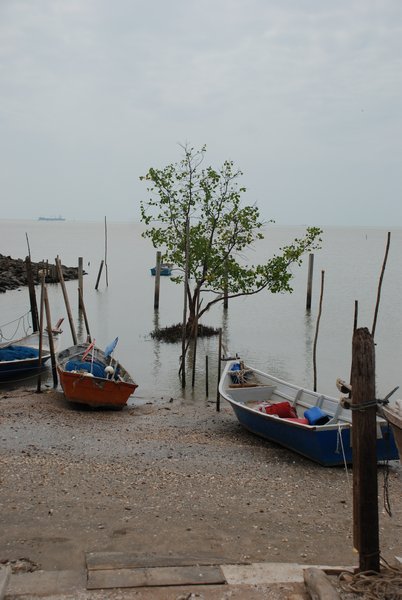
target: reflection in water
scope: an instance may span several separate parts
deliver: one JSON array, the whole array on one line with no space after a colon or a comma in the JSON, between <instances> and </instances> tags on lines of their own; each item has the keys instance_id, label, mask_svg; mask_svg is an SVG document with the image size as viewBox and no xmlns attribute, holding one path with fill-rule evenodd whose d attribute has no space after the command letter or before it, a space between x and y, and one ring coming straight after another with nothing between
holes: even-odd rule
<instances>
[{"instance_id":1,"label":"reflection in water","mask_svg":"<svg viewBox=\"0 0 402 600\"><path fill-rule=\"evenodd\" d=\"M154 369L156 374L158 374L161 367L160 352L160 347L161 341L157 338L152 338L153 342L154 356ZM154 309L153 324L153 330L156 331L159 327L159 311Z\"/></svg>"}]
</instances>

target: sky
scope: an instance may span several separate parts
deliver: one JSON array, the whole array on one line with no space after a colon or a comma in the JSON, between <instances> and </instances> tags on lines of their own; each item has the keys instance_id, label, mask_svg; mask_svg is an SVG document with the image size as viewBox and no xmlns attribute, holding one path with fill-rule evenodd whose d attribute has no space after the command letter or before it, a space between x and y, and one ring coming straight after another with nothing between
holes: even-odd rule
<instances>
[{"instance_id":1,"label":"sky","mask_svg":"<svg viewBox=\"0 0 402 600\"><path fill-rule=\"evenodd\" d=\"M402 0L100 0L0 0L0 218L7 219L63 215L66 219L87 220L139 221L139 202L147 199L146 184L139 179L152 167L161 167L181 161L183 143L196 148L206 145L205 165L218 168L228 158L243 172L242 183L247 189L243 203L257 205L264 220L272 219L279 225L402 226Z\"/></svg>"}]
</instances>

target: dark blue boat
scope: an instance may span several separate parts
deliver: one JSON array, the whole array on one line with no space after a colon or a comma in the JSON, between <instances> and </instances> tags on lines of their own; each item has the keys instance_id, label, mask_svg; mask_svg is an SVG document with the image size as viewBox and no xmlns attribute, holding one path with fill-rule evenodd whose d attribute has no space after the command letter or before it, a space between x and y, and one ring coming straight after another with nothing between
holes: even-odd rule
<instances>
[{"instance_id":1,"label":"dark blue boat","mask_svg":"<svg viewBox=\"0 0 402 600\"><path fill-rule=\"evenodd\" d=\"M36 374L44 367L50 358L49 340L47 334L43 333L42 350L41 359L39 362L39 332L36 332L19 339L0 344L0 381L6 381Z\"/></svg>"},{"instance_id":2,"label":"dark blue boat","mask_svg":"<svg viewBox=\"0 0 402 600\"><path fill-rule=\"evenodd\" d=\"M351 411L344 408L339 399L301 388L255 369L237 360L227 362L219 384L219 393L231 406L240 424L254 434L292 450L324 466L334 466L352 463L352 449L351 444L352 422ZM399 457L392 430L384 418L377 417L377 461L397 460Z\"/></svg>"}]
</instances>

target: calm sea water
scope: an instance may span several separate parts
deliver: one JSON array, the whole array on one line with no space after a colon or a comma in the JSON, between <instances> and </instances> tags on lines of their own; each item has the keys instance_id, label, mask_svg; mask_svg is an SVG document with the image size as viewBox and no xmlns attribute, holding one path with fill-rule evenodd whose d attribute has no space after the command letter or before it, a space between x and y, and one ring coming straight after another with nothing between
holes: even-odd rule
<instances>
[{"instance_id":1,"label":"calm sea water","mask_svg":"<svg viewBox=\"0 0 402 600\"><path fill-rule=\"evenodd\" d=\"M322 249L315 252L312 306L310 313L305 311L308 262L307 256L300 268L294 268L293 294L274 295L263 292L254 296L231 301L227 313L219 306L204 317L205 324L223 328L224 343L229 353L236 353L261 369L305 387L313 387L313 343L316 327L322 270L324 274L323 307L318 336L317 356L318 390L337 396L335 381L337 377L349 378L355 300L359 309L358 326L371 329L388 230L373 228L324 228ZM26 233L29 239L32 260L53 259L58 255L64 265L76 266L81 255L85 261L84 298L92 335L101 348L119 335L119 341L115 354L139 384L136 395L143 400L173 397L182 394L178 372L181 345L156 342L149 334L157 326L163 327L182 321L183 288L171 282L169 278L161 278L160 307L158 313L153 310L154 282L149 269L155 262L155 251L148 240L141 238L142 225L135 223L107 223L107 239L108 285L103 271L98 290L94 290L101 260L105 254L104 223L86 222L4 221L0 222L0 253L23 258L28 254ZM391 244L383 282L376 334L376 360L377 392L379 397L402 383L402 267L402 228L391 229ZM195 389L191 389L191 374L188 372L188 387L185 394L189 401L205 400L205 356L209 357L209 393L212 400L216 397L217 337L198 341ZM250 263L262 262L281 247L304 233L304 228L285 228L269 226L264 240L246 255ZM0 294L0 322L4 334L12 334L16 324L4 325L30 310L27 288ZM60 286L49 286L49 296L53 323L65 316L61 346L70 346L72 340ZM77 281L66 283L79 337L85 338L84 323L79 319Z\"/></svg>"}]
</instances>

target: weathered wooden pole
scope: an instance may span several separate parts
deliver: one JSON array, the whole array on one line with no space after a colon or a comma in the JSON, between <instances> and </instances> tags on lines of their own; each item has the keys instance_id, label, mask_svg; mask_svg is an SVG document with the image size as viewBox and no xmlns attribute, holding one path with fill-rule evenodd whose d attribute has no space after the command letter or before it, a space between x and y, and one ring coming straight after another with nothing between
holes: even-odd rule
<instances>
[{"instance_id":1,"label":"weathered wooden pole","mask_svg":"<svg viewBox=\"0 0 402 600\"><path fill-rule=\"evenodd\" d=\"M27 244L28 250L28 254L30 261L31 259L31 252L30 247L29 240L27 232L25 233L26 237Z\"/></svg>"},{"instance_id":2,"label":"weathered wooden pole","mask_svg":"<svg viewBox=\"0 0 402 600\"><path fill-rule=\"evenodd\" d=\"M378 508L378 490L376 444L377 431L376 424L375 359L374 338L367 328L359 328L354 332L352 347L352 374L351 378L352 394L352 437L353 459L353 534L354 545L359 553L359 571L380 571L379 527Z\"/></svg>"},{"instance_id":3,"label":"weathered wooden pole","mask_svg":"<svg viewBox=\"0 0 402 600\"><path fill-rule=\"evenodd\" d=\"M38 366L37 393L41 393L41 375L42 367L43 345L43 339L44 317L44 294L45 278L45 274L42 270L41 277L41 284L40 307L39 334L39 345Z\"/></svg>"},{"instance_id":4,"label":"weathered wooden pole","mask_svg":"<svg viewBox=\"0 0 402 600\"><path fill-rule=\"evenodd\" d=\"M207 354L205 357L205 389L206 397L208 397L209 393L209 359Z\"/></svg>"},{"instance_id":5,"label":"weathered wooden pole","mask_svg":"<svg viewBox=\"0 0 402 600\"><path fill-rule=\"evenodd\" d=\"M379 307L381 292L383 278L387 261L388 254L390 245L390 239L392 233L388 232L387 239L386 249L384 258L378 287L376 304L373 322L372 329L372 335L374 338L376 326Z\"/></svg>"},{"instance_id":6,"label":"weathered wooden pole","mask_svg":"<svg viewBox=\"0 0 402 600\"><path fill-rule=\"evenodd\" d=\"M313 386L313 390L316 391L317 389L317 366L316 353L318 336L320 320L322 311L322 306L324 287L324 281L325 271L321 271L321 287L319 305L319 310L317 318L315 335L314 339L313 348L313 379L314 381Z\"/></svg>"},{"instance_id":7,"label":"weathered wooden pole","mask_svg":"<svg viewBox=\"0 0 402 600\"><path fill-rule=\"evenodd\" d=\"M314 254L309 254L308 272L307 289L306 306L306 310L311 310L312 290L313 274L314 258Z\"/></svg>"},{"instance_id":8,"label":"weathered wooden pole","mask_svg":"<svg viewBox=\"0 0 402 600\"><path fill-rule=\"evenodd\" d=\"M84 302L82 295L82 293L80 289L78 289L79 297L81 305L81 309L84 319L85 326L87 335L87 341L91 342L91 337L87 315Z\"/></svg>"},{"instance_id":9,"label":"weathered wooden pole","mask_svg":"<svg viewBox=\"0 0 402 600\"><path fill-rule=\"evenodd\" d=\"M160 282L161 262L161 252L157 250L156 254L155 275L154 303L154 308L155 310L159 309Z\"/></svg>"},{"instance_id":10,"label":"weathered wooden pole","mask_svg":"<svg viewBox=\"0 0 402 600\"><path fill-rule=\"evenodd\" d=\"M58 384L57 368L56 366L55 349L53 335L51 320L51 316L49 303L46 284L44 287L44 300L46 317L48 337L49 339L49 346L51 358L52 369L53 383L53 387L56 388Z\"/></svg>"},{"instance_id":11,"label":"weathered wooden pole","mask_svg":"<svg viewBox=\"0 0 402 600\"><path fill-rule=\"evenodd\" d=\"M30 301L32 324L33 332L38 331L39 327L38 311L36 298L35 287L32 269L32 264L30 259L31 258L27 256L25 260L26 271L27 277L27 281Z\"/></svg>"},{"instance_id":12,"label":"weathered wooden pole","mask_svg":"<svg viewBox=\"0 0 402 600\"><path fill-rule=\"evenodd\" d=\"M99 283L103 267L104 263L104 261L102 258L101 262L97 278L95 288L96 291L98 288Z\"/></svg>"},{"instance_id":13,"label":"weathered wooden pole","mask_svg":"<svg viewBox=\"0 0 402 600\"><path fill-rule=\"evenodd\" d=\"M79 257L78 260L78 306L80 310L84 307L82 305L83 295L83 257Z\"/></svg>"},{"instance_id":14,"label":"weathered wooden pole","mask_svg":"<svg viewBox=\"0 0 402 600\"><path fill-rule=\"evenodd\" d=\"M104 220L104 224L105 244L105 254L104 261L105 265L106 285L108 288L108 272L107 253L107 220L105 215Z\"/></svg>"},{"instance_id":15,"label":"weathered wooden pole","mask_svg":"<svg viewBox=\"0 0 402 600\"><path fill-rule=\"evenodd\" d=\"M61 285L69 322L74 345L78 344L77 343L77 337L73 319L70 305L66 288L62 271L61 264L59 257L58 256L55 260L59 280Z\"/></svg>"},{"instance_id":16,"label":"weathered wooden pole","mask_svg":"<svg viewBox=\"0 0 402 600\"><path fill-rule=\"evenodd\" d=\"M184 285L183 313L182 332L182 345L181 368L181 385L184 390L186 383L185 363L186 355L187 314L187 298L188 290L189 268L189 264L190 256L189 258L190 240L190 220L188 215L187 215L185 227L185 262Z\"/></svg>"},{"instance_id":17,"label":"weathered wooden pole","mask_svg":"<svg viewBox=\"0 0 402 600\"><path fill-rule=\"evenodd\" d=\"M220 410L220 401L219 384L221 376L221 368L222 346L222 328L219 329L218 350L218 377L217 388L216 407L216 411L219 412Z\"/></svg>"}]
</instances>

